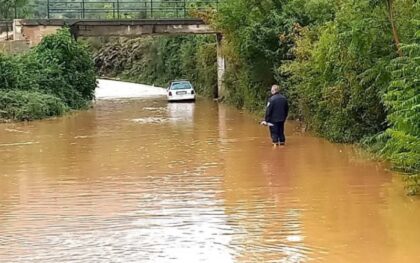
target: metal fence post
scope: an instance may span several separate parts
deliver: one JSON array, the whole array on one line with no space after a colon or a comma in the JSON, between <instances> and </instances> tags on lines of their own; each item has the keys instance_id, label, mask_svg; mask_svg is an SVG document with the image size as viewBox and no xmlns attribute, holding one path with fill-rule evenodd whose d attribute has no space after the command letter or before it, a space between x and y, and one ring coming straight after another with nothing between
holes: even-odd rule
<instances>
[{"instance_id":1,"label":"metal fence post","mask_svg":"<svg viewBox=\"0 0 420 263\"><path fill-rule=\"evenodd\" d=\"M150 0L151 5L150 9L151 7L151 18L153 18L153 0Z\"/></svg>"},{"instance_id":2,"label":"metal fence post","mask_svg":"<svg viewBox=\"0 0 420 263\"><path fill-rule=\"evenodd\" d=\"M112 2L112 18L115 19L115 11L116 13L115 6L115 2Z\"/></svg>"},{"instance_id":3,"label":"metal fence post","mask_svg":"<svg viewBox=\"0 0 420 263\"><path fill-rule=\"evenodd\" d=\"M47 0L47 18L50 19L50 2L51 1Z\"/></svg>"},{"instance_id":4,"label":"metal fence post","mask_svg":"<svg viewBox=\"0 0 420 263\"><path fill-rule=\"evenodd\" d=\"M119 0L117 0L117 18L120 19L120 5Z\"/></svg>"},{"instance_id":5,"label":"metal fence post","mask_svg":"<svg viewBox=\"0 0 420 263\"><path fill-rule=\"evenodd\" d=\"M86 18L85 17L85 0L82 0L82 19Z\"/></svg>"},{"instance_id":6,"label":"metal fence post","mask_svg":"<svg viewBox=\"0 0 420 263\"><path fill-rule=\"evenodd\" d=\"M17 0L15 0L14 3L14 18L17 19ZM8 17L10 13L8 11L6 14L6 17Z\"/></svg>"}]
</instances>

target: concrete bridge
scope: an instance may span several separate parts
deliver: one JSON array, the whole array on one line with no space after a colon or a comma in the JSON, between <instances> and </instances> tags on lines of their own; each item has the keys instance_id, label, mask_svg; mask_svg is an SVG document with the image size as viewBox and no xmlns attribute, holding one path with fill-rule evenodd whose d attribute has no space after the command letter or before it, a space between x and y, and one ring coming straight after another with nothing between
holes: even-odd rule
<instances>
[{"instance_id":1,"label":"concrete bridge","mask_svg":"<svg viewBox=\"0 0 420 263\"><path fill-rule=\"evenodd\" d=\"M54 33L62 27L69 27L72 34L75 38L82 37L138 37L148 35L160 35L213 34L217 41L218 87L217 93L219 97L223 95L223 77L225 70L225 61L221 53L222 35L212 28L201 19L191 18L201 14L210 14L218 9L219 0L117 0L47 0L36 4L32 9L46 11L36 15L42 19L19 19L26 13L15 8L8 13L14 13L13 28L13 38L15 42L24 42L31 46L37 45L45 35Z\"/></svg>"},{"instance_id":2,"label":"concrete bridge","mask_svg":"<svg viewBox=\"0 0 420 263\"><path fill-rule=\"evenodd\" d=\"M223 78L225 70L225 60L222 55L221 49L222 43L222 35L212 28L201 19L195 19L183 18L181 19L162 19L112 20L67 19L15 19L13 23L13 39L16 41L27 41L31 47L38 44L44 36L54 33L59 29L63 27L69 27L72 34L76 39L79 37L101 37L105 36L128 37L138 37L148 35L165 35L169 36L174 35L197 34L214 34L217 41L218 88L216 96L220 97L224 95L223 82Z\"/></svg>"},{"instance_id":3,"label":"concrete bridge","mask_svg":"<svg viewBox=\"0 0 420 263\"><path fill-rule=\"evenodd\" d=\"M13 25L13 34L15 40L27 40L31 46L37 45L42 39L46 35L54 33L60 28L65 27L69 27L71 32L75 38L80 37L115 36L122 37L133 37L147 35L174 35L197 34L219 34L202 20L198 19L149 19L127 20L97 20L57 19L15 19Z\"/></svg>"}]
</instances>

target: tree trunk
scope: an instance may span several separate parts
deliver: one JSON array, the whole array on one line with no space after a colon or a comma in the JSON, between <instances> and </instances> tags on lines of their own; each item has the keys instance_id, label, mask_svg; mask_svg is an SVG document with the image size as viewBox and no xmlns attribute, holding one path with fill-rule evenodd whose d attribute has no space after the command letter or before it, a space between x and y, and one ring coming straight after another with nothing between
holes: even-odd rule
<instances>
[{"instance_id":1,"label":"tree trunk","mask_svg":"<svg viewBox=\"0 0 420 263\"><path fill-rule=\"evenodd\" d=\"M401 47L401 45L400 40L398 32L394 19L393 4L393 0L387 0L388 16L389 20L391 24L392 29L393 39L397 49L397 52L400 57L404 55L403 54L400 47Z\"/></svg>"}]
</instances>

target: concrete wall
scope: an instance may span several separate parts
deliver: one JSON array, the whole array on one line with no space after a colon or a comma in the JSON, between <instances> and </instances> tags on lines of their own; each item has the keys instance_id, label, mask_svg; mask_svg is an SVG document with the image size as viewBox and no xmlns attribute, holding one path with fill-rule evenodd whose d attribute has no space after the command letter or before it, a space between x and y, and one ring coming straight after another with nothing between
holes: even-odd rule
<instances>
[{"instance_id":1,"label":"concrete wall","mask_svg":"<svg viewBox=\"0 0 420 263\"><path fill-rule=\"evenodd\" d=\"M226 63L225 58L223 55L223 38L222 34L218 34L216 35L217 43L217 65L218 83L217 98L222 99L226 96L224 86L224 77L226 69Z\"/></svg>"},{"instance_id":2,"label":"concrete wall","mask_svg":"<svg viewBox=\"0 0 420 263\"><path fill-rule=\"evenodd\" d=\"M1 41L0 44L0 53L4 53L13 54L22 53L27 51L31 48L26 40L12 40L10 41Z\"/></svg>"},{"instance_id":3,"label":"concrete wall","mask_svg":"<svg viewBox=\"0 0 420 263\"><path fill-rule=\"evenodd\" d=\"M55 26L39 26L35 27L24 27L22 33L29 42L30 46L35 46L40 43L43 37L52 34L56 33L61 27Z\"/></svg>"},{"instance_id":4,"label":"concrete wall","mask_svg":"<svg viewBox=\"0 0 420 263\"><path fill-rule=\"evenodd\" d=\"M207 25L162 25L156 24L158 25L84 25L78 26L76 31L78 36L92 37L93 36L109 36L130 37L146 35L174 35L197 34L214 34L215 32Z\"/></svg>"},{"instance_id":5,"label":"concrete wall","mask_svg":"<svg viewBox=\"0 0 420 263\"><path fill-rule=\"evenodd\" d=\"M38 44L44 36L55 32L60 28L64 26L70 27L73 33L77 36L93 37L98 36L118 36L122 37L126 36L159 35L172 35L195 34L216 34L217 32L201 20L193 19L167 20L105 20L101 21L89 20L64 20L56 19L48 20L44 19L38 20L26 20L14 19L14 39L18 40L27 39L31 46Z\"/></svg>"},{"instance_id":6,"label":"concrete wall","mask_svg":"<svg viewBox=\"0 0 420 263\"><path fill-rule=\"evenodd\" d=\"M41 25L23 25L20 20L15 20L13 30L14 28L14 40L24 40L28 41L28 42L31 47L35 46L40 43L43 37L47 35L55 33L59 28L60 30L61 26Z\"/></svg>"}]
</instances>

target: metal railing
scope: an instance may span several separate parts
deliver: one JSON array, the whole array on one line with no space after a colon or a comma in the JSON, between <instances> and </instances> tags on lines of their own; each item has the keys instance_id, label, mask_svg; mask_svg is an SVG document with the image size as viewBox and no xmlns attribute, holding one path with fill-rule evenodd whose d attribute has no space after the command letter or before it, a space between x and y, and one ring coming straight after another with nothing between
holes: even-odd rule
<instances>
[{"instance_id":1,"label":"metal railing","mask_svg":"<svg viewBox=\"0 0 420 263\"><path fill-rule=\"evenodd\" d=\"M7 40L12 39L13 23L12 21L6 20L0 20L0 40L5 39L3 40Z\"/></svg>"},{"instance_id":2,"label":"metal railing","mask_svg":"<svg viewBox=\"0 0 420 263\"><path fill-rule=\"evenodd\" d=\"M47 18L72 19L138 19L161 18L186 18L191 17L193 11L201 11L209 9L218 9L219 0L133 0L47 0Z\"/></svg>"},{"instance_id":3,"label":"metal railing","mask_svg":"<svg viewBox=\"0 0 420 263\"><path fill-rule=\"evenodd\" d=\"M25 19L98 19L104 20L113 19L131 19L176 18L187 18L192 17L194 12L201 11L205 11L210 9L217 10L219 3L223 0L29 0L29 2L23 6L17 6L15 2L10 4L0 15L0 20L5 19L10 20L14 18Z\"/></svg>"}]
</instances>

